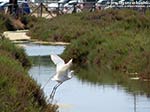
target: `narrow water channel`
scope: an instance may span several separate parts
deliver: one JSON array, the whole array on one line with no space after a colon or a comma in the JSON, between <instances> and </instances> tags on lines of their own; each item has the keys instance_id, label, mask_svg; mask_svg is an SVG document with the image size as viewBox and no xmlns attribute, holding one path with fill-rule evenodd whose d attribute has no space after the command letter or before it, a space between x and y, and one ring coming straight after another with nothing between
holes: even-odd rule
<instances>
[{"instance_id":1,"label":"narrow water channel","mask_svg":"<svg viewBox=\"0 0 150 112\"><path fill-rule=\"evenodd\" d=\"M93 84L89 82L80 80L76 77L73 77L72 79L63 83L58 89L55 96L55 103L58 103L60 112L150 112L150 98L146 97L146 95L138 95L132 94L124 90L124 88L118 85L107 85ZM33 65L29 71L30 76L35 80L37 81L37 82L42 88L47 81L55 72L55 65L51 62L50 58L50 54L61 54L65 48L65 46L52 46L40 45L29 43L23 45L25 49L27 54L31 59L33 61ZM52 88L56 83L57 82L50 81L44 88L44 93L48 98L52 90Z\"/></svg>"}]
</instances>

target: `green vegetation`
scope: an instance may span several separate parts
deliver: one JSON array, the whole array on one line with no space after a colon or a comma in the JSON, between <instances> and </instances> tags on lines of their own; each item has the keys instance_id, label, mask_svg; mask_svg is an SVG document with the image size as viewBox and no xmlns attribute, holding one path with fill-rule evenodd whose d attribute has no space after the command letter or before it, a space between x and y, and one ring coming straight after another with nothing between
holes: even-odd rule
<instances>
[{"instance_id":1,"label":"green vegetation","mask_svg":"<svg viewBox=\"0 0 150 112\"><path fill-rule=\"evenodd\" d=\"M44 95L42 89L41 91L39 86L37 86L36 82L31 79L28 75L27 72L23 66L26 67L30 65L28 60L23 50L24 49L19 48L15 46L7 40L4 40L0 39L0 84L0 102L1 102L0 106L0 110L3 112L56 112L57 108L58 107L50 104L48 104L46 103Z\"/></svg>"},{"instance_id":2,"label":"green vegetation","mask_svg":"<svg viewBox=\"0 0 150 112\"><path fill-rule=\"evenodd\" d=\"M117 71L128 74L132 76L130 73L139 73L137 74L141 79L145 80L146 79L150 80L150 51L149 53L150 45L150 40L149 36L150 32L150 12L148 11L145 13L139 12L132 10L106 10L104 11L88 13L84 13L59 16L50 20L49 19L30 17L21 17L21 21L25 26L25 27L30 29L28 34L33 38L41 40L50 41L57 41L72 42L66 49L63 55L66 59L73 58L75 63L84 67L88 67L95 66L100 69L113 71ZM95 76L98 77L100 76Z\"/></svg>"},{"instance_id":3,"label":"green vegetation","mask_svg":"<svg viewBox=\"0 0 150 112\"><path fill-rule=\"evenodd\" d=\"M3 31L8 30L7 27L7 23L10 23L7 21L9 21L8 17L7 17L0 13L0 33L5 32Z\"/></svg>"},{"instance_id":4,"label":"green vegetation","mask_svg":"<svg viewBox=\"0 0 150 112\"><path fill-rule=\"evenodd\" d=\"M79 20L84 16L81 14L74 14L72 15L65 15L59 16L50 20L49 19L39 18L35 19L33 16L30 20L29 18L25 19L28 23L27 26L28 26L30 30L28 34L29 35L33 38L36 39L50 41L59 41L70 42L70 40L75 39L79 37L89 31L89 25L91 26L90 24L86 25L88 23L83 21ZM85 28L82 27L84 26Z\"/></svg>"},{"instance_id":5,"label":"green vegetation","mask_svg":"<svg viewBox=\"0 0 150 112\"><path fill-rule=\"evenodd\" d=\"M146 78L150 79L150 51L149 53L150 45L150 41L149 37L150 31L150 12L148 11L145 13L139 12L132 10L107 10L103 11L90 13L84 13L67 15L59 16L50 20L45 20L44 18L40 18L33 22L34 26L30 27L30 31L29 33L33 38L37 38L41 40L54 41L60 41L71 42L71 45L67 47L63 55L66 59L69 57L73 57L75 63L86 66L90 66L90 65L112 70L115 70L128 73L133 73L138 72L141 78Z\"/></svg>"},{"instance_id":6,"label":"green vegetation","mask_svg":"<svg viewBox=\"0 0 150 112\"><path fill-rule=\"evenodd\" d=\"M21 23L20 20L17 20L10 16L11 15L6 15L2 13L0 13L0 34L3 33L3 32L8 30L11 31L22 29L24 29L25 25L24 27L24 24Z\"/></svg>"},{"instance_id":7,"label":"green vegetation","mask_svg":"<svg viewBox=\"0 0 150 112\"><path fill-rule=\"evenodd\" d=\"M4 40L0 40L0 55L3 55L8 56L16 60L21 63L22 66L26 68L31 66L31 64L27 57L27 54L26 56L25 52L23 48L14 46L14 44L12 44L9 40L5 39Z\"/></svg>"}]
</instances>

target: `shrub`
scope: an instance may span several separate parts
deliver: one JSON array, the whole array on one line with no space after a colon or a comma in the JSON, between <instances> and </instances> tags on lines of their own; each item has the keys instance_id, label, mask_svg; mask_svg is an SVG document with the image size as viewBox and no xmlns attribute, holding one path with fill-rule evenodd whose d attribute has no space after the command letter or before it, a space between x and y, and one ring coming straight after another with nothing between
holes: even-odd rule
<instances>
[{"instance_id":1,"label":"shrub","mask_svg":"<svg viewBox=\"0 0 150 112\"><path fill-rule=\"evenodd\" d=\"M27 73L26 69L22 68L25 67L29 67L30 63L23 49L14 45L10 41L5 39L1 39L0 42L0 87L0 99L1 105L0 103L0 108L2 112L14 112L12 111L19 112L56 112L56 111L58 107L55 105L47 104L46 99L44 96L43 92L34 80L31 79Z\"/></svg>"},{"instance_id":2,"label":"shrub","mask_svg":"<svg viewBox=\"0 0 150 112\"><path fill-rule=\"evenodd\" d=\"M147 66L150 66L145 61L149 59L144 54L148 52L150 47L150 41L149 37L150 29L150 15L148 10L146 13L144 13L132 10L127 10L121 9L117 10L105 10L98 12L86 13L74 14L59 16L50 20L46 19L40 18L34 23L36 23L31 29L29 33L32 36L41 40L54 41L59 41L72 42L67 48L63 54L66 59L69 57L74 57L74 63L87 66L92 65L100 67L103 67L108 69L121 71L126 72L135 72L142 73L147 71Z\"/></svg>"},{"instance_id":3,"label":"shrub","mask_svg":"<svg viewBox=\"0 0 150 112\"><path fill-rule=\"evenodd\" d=\"M0 89L0 98L1 106L0 104L1 111L10 112L14 111L17 112L52 112L56 111L57 107L56 106L48 105L46 104L44 96L42 91L41 91L39 86L37 86L35 82L28 76L26 71L24 70L20 64L13 59L9 57L3 56L1 54L0 59Z\"/></svg>"},{"instance_id":4,"label":"shrub","mask_svg":"<svg viewBox=\"0 0 150 112\"><path fill-rule=\"evenodd\" d=\"M17 30L21 30L25 28L24 24L21 23L19 19L14 19L11 15L7 15L2 13L0 13L0 33L4 33L3 32L8 30L12 31Z\"/></svg>"},{"instance_id":5,"label":"shrub","mask_svg":"<svg viewBox=\"0 0 150 112\"><path fill-rule=\"evenodd\" d=\"M90 30L84 34L79 36L76 40L72 41L70 45L68 46L63 55L65 57L73 57L74 59L74 63L80 64L87 66L91 65L105 68L113 70L118 70L120 71L132 73L137 72L140 74L147 70L147 66L148 68L149 64L145 62L147 62L149 58L148 59L146 55L143 54L148 53L148 49L150 46L150 40L148 34L149 32L150 34L150 16L146 14L142 14L138 12L134 11L124 10L108 10L98 13L91 13L83 15L81 19L84 20L83 22L87 21L93 25L89 28ZM84 25L82 28L84 29Z\"/></svg>"},{"instance_id":6,"label":"shrub","mask_svg":"<svg viewBox=\"0 0 150 112\"><path fill-rule=\"evenodd\" d=\"M30 61L28 59L26 54L25 53L23 48L17 47L8 40L6 39L0 39L0 52L1 50L0 54L7 54L5 55L10 56L17 60L21 63L23 67L30 67L31 65Z\"/></svg>"}]
</instances>

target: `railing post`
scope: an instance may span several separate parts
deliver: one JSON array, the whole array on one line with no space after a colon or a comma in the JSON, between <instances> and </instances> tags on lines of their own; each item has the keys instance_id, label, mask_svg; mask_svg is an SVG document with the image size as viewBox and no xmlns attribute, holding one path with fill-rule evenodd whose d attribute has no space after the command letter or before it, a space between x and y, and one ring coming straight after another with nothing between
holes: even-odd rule
<instances>
[{"instance_id":1,"label":"railing post","mask_svg":"<svg viewBox=\"0 0 150 112\"><path fill-rule=\"evenodd\" d=\"M43 3L41 1L40 6L40 17L42 17L43 9Z\"/></svg>"}]
</instances>

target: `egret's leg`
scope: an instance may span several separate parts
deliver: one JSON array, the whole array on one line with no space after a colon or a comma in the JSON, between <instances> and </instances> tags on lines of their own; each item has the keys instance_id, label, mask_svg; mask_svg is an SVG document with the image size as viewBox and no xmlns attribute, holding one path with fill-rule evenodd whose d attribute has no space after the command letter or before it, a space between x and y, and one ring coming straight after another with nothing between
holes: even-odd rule
<instances>
[{"instance_id":1,"label":"egret's leg","mask_svg":"<svg viewBox=\"0 0 150 112\"><path fill-rule=\"evenodd\" d=\"M52 98L54 98L54 96L56 92L56 89L63 83L57 83L59 84L55 87Z\"/></svg>"},{"instance_id":2,"label":"egret's leg","mask_svg":"<svg viewBox=\"0 0 150 112\"><path fill-rule=\"evenodd\" d=\"M53 103L52 102L54 98L54 95L58 86L59 86L59 83L55 85L52 91L48 100L49 102ZM49 101L49 100L50 100L51 101Z\"/></svg>"},{"instance_id":3,"label":"egret's leg","mask_svg":"<svg viewBox=\"0 0 150 112\"><path fill-rule=\"evenodd\" d=\"M50 98L53 100L54 96L56 92L56 89L63 83L59 83L54 87L53 92L54 93L52 93Z\"/></svg>"},{"instance_id":4,"label":"egret's leg","mask_svg":"<svg viewBox=\"0 0 150 112\"><path fill-rule=\"evenodd\" d=\"M63 83L59 83L55 85L50 95L50 98L47 100L51 99L52 102L56 91L56 89Z\"/></svg>"},{"instance_id":5,"label":"egret's leg","mask_svg":"<svg viewBox=\"0 0 150 112\"><path fill-rule=\"evenodd\" d=\"M52 99L54 92L58 84L56 85L55 85L50 95L50 98L48 99Z\"/></svg>"}]
</instances>

